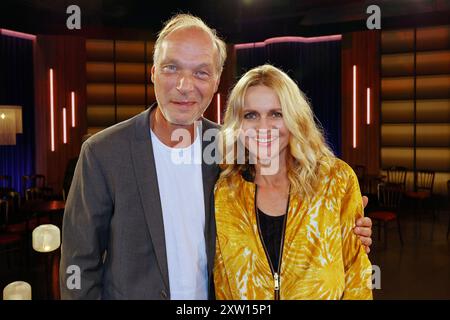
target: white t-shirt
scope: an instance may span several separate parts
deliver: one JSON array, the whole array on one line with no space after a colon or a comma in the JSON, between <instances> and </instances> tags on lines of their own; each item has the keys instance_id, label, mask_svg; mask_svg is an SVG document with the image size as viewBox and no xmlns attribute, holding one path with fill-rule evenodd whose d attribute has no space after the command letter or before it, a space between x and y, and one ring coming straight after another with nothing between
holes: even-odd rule
<instances>
[{"instance_id":1,"label":"white t-shirt","mask_svg":"<svg viewBox=\"0 0 450 320\"><path fill-rule=\"evenodd\" d=\"M151 130L151 135L163 216L171 298L173 300L208 299L208 283L207 262L204 231L205 227L205 214L202 171L202 147L199 133L193 144L186 148L171 148L162 143Z\"/></svg>"}]
</instances>

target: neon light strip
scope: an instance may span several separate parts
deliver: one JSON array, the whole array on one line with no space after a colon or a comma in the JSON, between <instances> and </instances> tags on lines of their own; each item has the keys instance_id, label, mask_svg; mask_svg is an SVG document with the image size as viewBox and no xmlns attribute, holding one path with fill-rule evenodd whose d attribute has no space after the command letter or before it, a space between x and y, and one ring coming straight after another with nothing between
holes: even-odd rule
<instances>
[{"instance_id":1,"label":"neon light strip","mask_svg":"<svg viewBox=\"0 0 450 320\"><path fill-rule=\"evenodd\" d=\"M357 136L356 127L356 65L353 65L353 148L356 148L356 134Z\"/></svg>"},{"instance_id":2,"label":"neon light strip","mask_svg":"<svg viewBox=\"0 0 450 320\"><path fill-rule=\"evenodd\" d=\"M217 93L217 123L220 124L221 124L221 104L220 93Z\"/></svg>"},{"instance_id":3,"label":"neon light strip","mask_svg":"<svg viewBox=\"0 0 450 320\"><path fill-rule=\"evenodd\" d=\"M66 109L64 106L63 111L63 143L66 144L67 144L67 130L66 117L67 119L66 114Z\"/></svg>"},{"instance_id":4,"label":"neon light strip","mask_svg":"<svg viewBox=\"0 0 450 320\"><path fill-rule=\"evenodd\" d=\"M291 36L281 37L269 38L262 42L249 43L237 44L235 45L235 49L242 49L258 47L263 47L266 45L275 43L294 42L309 43L313 43L331 41L337 41L342 39L342 35L328 35L330 36L308 37L297 37Z\"/></svg>"},{"instance_id":5,"label":"neon light strip","mask_svg":"<svg viewBox=\"0 0 450 320\"><path fill-rule=\"evenodd\" d=\"M367 88L367 124L370 125L371 121L371 106L370 101L371 103L370 98L370 88Z\"/></svg>"},{"instance_id":6,"label":"neon light strip","mask_svg":"<svg viewBox=\"0 0 450 320\"><path fill-rule=\"evenodd\" d=\"M7 36L8 36L25 39L27 40L31 40L35 41L36 39L36 35L29 34L15 31L6 29L0 29L0 34Z\"/></svg>"},{"instance_id":7,"label":"neon light strip","mask_svg":"<svg viewBox=\"0 0 450 320\"><path fill-rule=\"evenodd\" d=\"M55 138L54 129L55 125L54 120L54 85L53 74L53 70L54 69L50 68L50 112L51 132L51 152L55 151Z\"/></svg>"},{"instance_id":8,"label":"neon light strip","mask_svg":"<svg viewBox=\"0 0 450 320\"><path fill-rule=\"evenodd\" d=\"M72 127L75 127L75 93L73 90L71 93L71 115L72 123Z\"/></svg>"}]
</instances>

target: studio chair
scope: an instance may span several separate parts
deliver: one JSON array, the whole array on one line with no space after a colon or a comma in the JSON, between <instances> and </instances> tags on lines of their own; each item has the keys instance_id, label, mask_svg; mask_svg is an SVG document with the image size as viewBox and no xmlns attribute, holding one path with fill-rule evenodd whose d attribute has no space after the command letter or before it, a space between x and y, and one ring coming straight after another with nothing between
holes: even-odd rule
<instances>
[{"instance_id":1,"label":"studio chair","mask_svg":"<svg viewBox=\"0 0 450 320\"><path fill-rule=\"evenodd\" d=\"M401 187L401 188L403 192L406 188L406 183L407 169L404 167L398 166L394 166L388 169L387 170L387 183L393 185L397 185Z\"/></svg>"},{"instance_id":2,"label":"studio chair","mask_svg":"<svg viewBox=\"0 0 450 320\"><path fill-rule=\"evenodd\" d=\"M413 201L414 201L414 213L420 227L421 216L421 212L425 213L430 210L432 215L432 224L431 239L433 239L434 224L436 219L434 205L432 199L433 190L435 175L435 171L423 170L416 172L417 178L416 190L406 192L405 196Z\"/></svg>"},{"instance_id":3,"label":"studio chair","mask_svg":"<svg viewBox=\"0 0 450 320\"><path fill-rule=\"evenodd\" d=\"M4 198L7 194L8 192L13 191L12 187L12 177L8 175L0 175L0 199Z\"/></svg>"},{"instance_id":4,"label":"studio chair","mask_svg":"<svg viewBox=\"0 0 450 320\"><path fill-rule=\"evenodd\" d=\"M368 215L375 223L378 229L378 240L381 240L381 228L383 228L384 236L384 247L387 248L388 231L389 223L392 222L396 222L400 241L400 242L403 247L403 241L401 229L400 220L398 216L398 212L403 195L403 191L401 185L397 184L378 184L378 209L368 214Z\"/></svg>"},{"instance_id":5,"label":"studio chair","mask_svg":"<svg viewBox=\"0 0 450 320\"><path fill-rule=\"evenodd\" d=\"M450 180L448 180L447 183L448 200L449 208L449 216L447 232L446 238L448 239L450 232Z\"/></svg>"},{"instance_id":6,"label":"studio chair","mask_svg":"<svg viewBox=\"0 0 450 320\"><path fill-rule=\"evenodd\" d=\"M41 174L36 174L34 175L22 176L23 189L23 193L26 201L42 199L43 200L50 200L53 196L53 192L52 188L47 187L46 182L46 177Z\"/></svg>"},{"instance_id":7,"label":"studio chair","mask_svg":"<svg viewBox=\"0 0 450 320\"><path fill-rule=\"evenodd\" d=\"M7 228L9 216L9 210L8 201L0 199L0 257L0 261L4 261L3 256L6 256L7 268L10 269L12 264L11 263L11 259L13 252L21 256L23 245L23 237L21 234L8 232Z\"/></svg>"},{"instance_id":8,"label":"studio chair","mask_svg":"<svg viewBox=\"0 0 450 320\"><path fill-rule=\"evenodd\" d=\"M357 176L361 191L362 194L366 194L368 193L366 179L366 167L363 165L355 165L354 169L356 176Z\"/></svg>"}]
</instances>

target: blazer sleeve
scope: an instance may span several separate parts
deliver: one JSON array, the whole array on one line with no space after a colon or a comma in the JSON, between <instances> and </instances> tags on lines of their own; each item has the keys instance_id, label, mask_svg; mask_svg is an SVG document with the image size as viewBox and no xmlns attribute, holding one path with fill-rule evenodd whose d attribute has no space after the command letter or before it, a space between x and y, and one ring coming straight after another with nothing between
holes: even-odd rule
<instances>
[{"instance_id":1,"label":"blazer sleeve","mask_svg":"<svg viewBox=\"0 0 450 320\"><path fill-rule=\"evenodd\" d=\"M349 168L350 175L346 182L346 191L342 201L341 212L341 221L342 245L345 274L345 287L343 299L372 299L371 279L372 273L372 267L364 248L359 239L353 232L353 228L357 219L363 216L363 209L362 198L356 174Z\"/></svg>"},{"instance_id":2,"label":"blazer sleeve","mask_svg":"<svg viewBox=\"0 0 450 320\"><path fill-rule=\"evenodd\" d=\"M66 204L63 221L60 269L60 287L62 299L101 299L102 293L103 259L107 246L110 220L113 212L113 205L112 194L101 164L96 157L90 144L87 140L83 145L75 171L69 195Z\"/></svg>"}]
</instances>

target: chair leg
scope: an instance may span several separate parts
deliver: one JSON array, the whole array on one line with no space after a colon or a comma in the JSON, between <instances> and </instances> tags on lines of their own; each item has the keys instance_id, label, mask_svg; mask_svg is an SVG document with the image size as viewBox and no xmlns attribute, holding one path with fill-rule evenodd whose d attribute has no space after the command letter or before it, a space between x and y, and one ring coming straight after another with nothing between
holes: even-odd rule
<instances>
[{"instance_id":1,"label":"chair leg","mask_svg":"<svg viewBox=\"0 0 450 320\"><path fill-rule=\"evenodd\" d=\"M450 214L449 217L448 228L446 238L448 239L450 232Z\"/></svg>"},{"instance_id":2,"label":"chair leg","mask_svg":"<svg viewBox=\"0 0 450 320\"><path fill-rule=\"evenodd\" d=\"M381 221L377 221L378 237L379 242L381 239Z\"/></svg>"},{"instance_id":3,"label":"chair leg","mask_svg":"<svg viewBox=\"0 0 450 320\"><path fill-rule=\"evenodd\" d=\"M388 230L387 226L387 222L384 222L383 226L384 230L384 244L386 250L387 247L387 230Z\"/></svg>"},{"instance_id":4,"label":"chair leg","mask_svg":"<svg viewBox=\"0 0 450 320\"><path fill-rule=\"evenodd\" d=\"M397 224L399 237L401 245L402 247L403 245L403 241L401 227L400 221L397 217L396 221L397 219Z\"/></svg>"},{"instance_id":5,"label":"chair leg","mask_svg":"<svg viewBox=\"0 0 450 320\"><path fill-rule=\"evenodd\" d=\"M431 235L431 241L433 241L434 234L434 230L436 218L436 212L435 212L433 203L431 201L431 210L432 218Z\"/></svg>"},{"instance_id":6,"label":"chair leg","mask_svg":"<svg viewBox=\"0 0 450 320\"><path fill-rule=\"evenodd\" d=\"M422 232L421 223L422 219L423 205L422 200L418 199L420 200L417 200L417 205L418 229L418 236L420 240L422 236Z\"/></svg>"},{"instance_id":7,"label":"chair leg","mask_svg":"<svg viewBox=\"0 0 450 320\"><path fill-rule=\"evenodd\" d=\"M7 267L9 271L11 268L11 255L10 257L11 252L7 252L6 254L7 260Z\"/></svg>"},{"instance_id":8,"label":"chair leg","mask_svg":"<svg viewBox=\"0 0 450 320\"><path fill-rule=\"evenodd\" d=\"M413 207L414 225L414 238L417 238L418 230L418 211L417 209L418 203L417 199L413 199Z\"/></svg>"}]
</instances>

